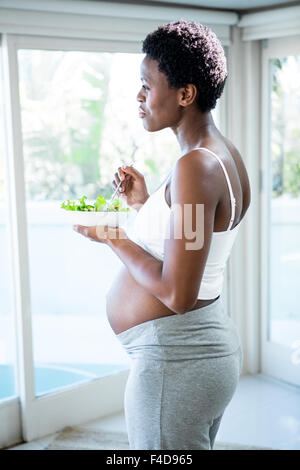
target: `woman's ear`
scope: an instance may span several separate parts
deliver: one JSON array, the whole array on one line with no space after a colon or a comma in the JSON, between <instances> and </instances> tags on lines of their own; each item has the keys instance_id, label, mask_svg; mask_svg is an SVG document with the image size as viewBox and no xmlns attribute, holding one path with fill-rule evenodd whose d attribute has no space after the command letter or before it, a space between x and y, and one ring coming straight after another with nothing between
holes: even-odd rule
<instances>
[{"instance_id":1,"label":"woman's ear","mask_svg":"<svg viewBox=\"0 0 300 470\"><path fill-rule=\"evenodd\" d=\"M179 105L183 106L184 107L191 105L195 100L198 92L196 86L193 84L189 84L179 89Z\"/></svg>"}]
</instances>

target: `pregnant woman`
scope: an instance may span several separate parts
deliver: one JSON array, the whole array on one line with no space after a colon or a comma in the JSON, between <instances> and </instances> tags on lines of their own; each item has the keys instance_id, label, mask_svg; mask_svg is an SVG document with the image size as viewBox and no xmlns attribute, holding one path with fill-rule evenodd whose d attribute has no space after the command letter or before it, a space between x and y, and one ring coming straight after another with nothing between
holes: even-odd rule
<instances>
[{"instance_id":1,"label":"pregnant woman","mask_svg":"<svg viewBox=\"0 0 300 470\"><path fill-rule=\"evenodd\" d=\"M107 244L124 264L107 295L107 315L112 329L128 353L132 361L124 398L126 424L131 449L196 449L211 450L224 412L235 392L241 371L243 355L238 331L230 316L226 314L221 298L224 270L242 221L250 203L250 187L247 172L239 152L232 143L221 134L214 123L211 113L223 91L227 75L226 60L220 41L209 28L198 23L181 20L160 26L143 40L144 59L141 64L141 88L137 96L143 126L149 133L171 127L181 148L181 155L175 162L165 180L155 192L149 196L143 175L133 167L119 167L113 182L114 188L122 180L118 195L137 211L132 237L121 228L78 226L77 230L92 240Z\"/></svg>"}]
</instances>

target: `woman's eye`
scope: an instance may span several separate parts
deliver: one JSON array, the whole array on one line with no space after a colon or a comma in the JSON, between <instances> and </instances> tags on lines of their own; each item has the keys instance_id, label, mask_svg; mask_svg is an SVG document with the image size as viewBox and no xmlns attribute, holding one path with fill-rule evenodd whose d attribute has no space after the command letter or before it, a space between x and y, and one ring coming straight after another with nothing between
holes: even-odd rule
<instances>
[{"instance_id":1,"label":"woman's eye","mask_svg":"<svg viewBox=\"0 0 300 470\"><path fill-rule=\"evenodd\" d=\"M144 85L141 87L145 89L145 90L149 90L149 87L148 87Z\"/></svg>"}]
</instances>

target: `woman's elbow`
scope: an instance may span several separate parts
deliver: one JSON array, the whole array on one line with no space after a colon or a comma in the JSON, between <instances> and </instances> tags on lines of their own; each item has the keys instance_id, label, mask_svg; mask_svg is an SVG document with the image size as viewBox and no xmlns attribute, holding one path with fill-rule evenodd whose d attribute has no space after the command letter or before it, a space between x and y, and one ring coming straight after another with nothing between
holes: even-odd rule
<instances>
[{"instance_id":1,"label":"woman's elbow","mask_svg":"<svg viewBox=\"0 0 300 470\"><path fill-rule=\"evenodd\" d=\"M185 298L182 295L178 297L179 296L174 295L173 298L170 303L170 307L169 308L173 311L178 314L183 314L187 312L194 306L197 301L197 299L191 299L191 297Z\"/></svg>"}]
</instances>

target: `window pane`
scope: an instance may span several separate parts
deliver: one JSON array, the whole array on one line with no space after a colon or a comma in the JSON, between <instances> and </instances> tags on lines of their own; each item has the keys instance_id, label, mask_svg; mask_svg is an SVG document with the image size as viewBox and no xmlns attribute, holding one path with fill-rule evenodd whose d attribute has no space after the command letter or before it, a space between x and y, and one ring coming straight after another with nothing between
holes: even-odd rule
<instances>
[{"instance_id":1,"label":"window pane","mask_svg":"<svg viewBox=\"0 0 300 470\"><path fill-rule=\"evenodd\" d=\"M269 328L270 340L289 347L296 346L295 342L300 339L300 318L299 297L300 275L300 138L299 124L300 120L300 56L289 56L270 60L271 95L271 175L272 185L270 197L270 209L271 221L270 225L269 292L269 305L270 309Z\"/></svg>"},{"instance_id":2,"label":"window pane","mask_svg":"<svg viewBox=\"0 0 300 470\"><path fill-rule=\"evenodd\" d=\"M104 164L100 150L103 137L104 112L108 97L109 78L111 73L112 55L106 54L56 51L22 50L18 53L20 84L21 118L22 122L28 231L35 381L35 394L40 395L65 386L112 374L127 366L127 358L111 331L105 315L105 294L120 261L104 245L94 244L75 233L60 206L64 199L75 200L85 194L91 201L101 194L108 195L111 191L110 183L103 178L102 174L110 162Z\"/></svg>"},{"instance_id":3,"label":"window pane","mask_svg":"<svg viewBox=\"0 0 300 470\"><path fill-rule=\"evenodd\" d=\"M2 62L1 52L2 52L0 47L0 257L1 261L0 266L0 359L0 401L12 397L16 395L14 375L15 371L15 338L13 326L13 313L11 309L11 296L9 268L8 238L7 227L7 197L5 193L4 182L4 135L3 104L3 78L1 66Z\"/></svg>"}]
</instances>

